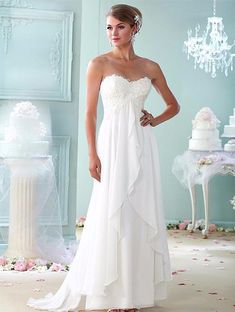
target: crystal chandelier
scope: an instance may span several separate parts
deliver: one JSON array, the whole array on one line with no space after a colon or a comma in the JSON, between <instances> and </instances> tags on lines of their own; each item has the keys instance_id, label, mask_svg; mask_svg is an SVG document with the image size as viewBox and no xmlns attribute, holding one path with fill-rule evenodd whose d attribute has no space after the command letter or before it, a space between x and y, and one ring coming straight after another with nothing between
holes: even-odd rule
<instances>
[{"instance_id":1,"label":"crystal chandelier","mask_svg":"<svg viewBox=\"0 0 235 312\"><path fill-rule=\"evenodd\" d=\"M201 36L199 36L200 24L195 29L195 36L192 36L192 29L188 30L188 40L184 42L184 50L187 54L189 59L190 54L194 59L194 69L196 69L198 64L200 69L204 69L206 73L210 73L212 78L216 78L216 71L219 70L225 73L226 77L228 74L229 68L232 72L233 68L233 58L235 54L230 52L231 48L235 45L235 39L233 44L229 45L227 41L228 37L224 31L223 18L221 17L216 17L216 0L213 0L213 17L208 17L208 21L206 29Z\"/></svg>"}]
</instances>

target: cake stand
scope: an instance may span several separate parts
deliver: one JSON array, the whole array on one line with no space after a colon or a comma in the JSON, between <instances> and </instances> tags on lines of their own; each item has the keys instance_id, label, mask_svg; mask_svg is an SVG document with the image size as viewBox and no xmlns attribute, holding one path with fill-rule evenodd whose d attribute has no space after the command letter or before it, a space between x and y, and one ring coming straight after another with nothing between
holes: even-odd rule
<instances>
[{"instance_id":1,"label":"cake stand","mask_svg":"<svg viewBox=\"0 0 235 312\"><path fill-rule=\"evenodd\" d=\"M202 151L188 150L183 154L178 156L174 159L172 170L177 179L189 190L191 202L192 214L192 223L188 225L188 229L190 232L194 232L196 223L196 206L195 185L201 185L203 194L204 209L205 219L205 227L202 231L203 238L208 238L209 228L209 222L208 213L209 209L208 192L209 192L208 185L210 180L216 175L231 175L235 176L235 152L226 152L222 150L215 151ZM205 161L203 164L202 160Z\"/></svg>"}]
</instances>

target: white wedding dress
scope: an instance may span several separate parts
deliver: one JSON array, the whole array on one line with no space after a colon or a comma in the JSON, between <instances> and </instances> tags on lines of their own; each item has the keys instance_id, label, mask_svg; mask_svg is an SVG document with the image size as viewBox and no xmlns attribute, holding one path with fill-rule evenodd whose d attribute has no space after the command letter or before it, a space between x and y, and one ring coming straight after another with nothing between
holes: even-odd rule
<instances>
[{"instance_id":1,"label":"white wedding dress","mask_svg":"<svg viewBox=\"0 0 235 312\"><path fill-rule=\"evenodd\" d=\"M170 264L162 204L157 147L151 125L144 127L140 125L140 119L145 100L151 88L151 80L146 77L131 81L115 74L107 76L102 82L100 90L104 108L104 117L99 131L97 147L102 166L101 177L101 183L94 180L94 184L86 221L79 247L70 269L63 283L55 295L50 294L41 299L29 299L28 305L38 309L52 311L77 311L81 309L138 308L155 306L158 300L166 298L166 281L171 280Z\"/></svg>"}]
</instances>

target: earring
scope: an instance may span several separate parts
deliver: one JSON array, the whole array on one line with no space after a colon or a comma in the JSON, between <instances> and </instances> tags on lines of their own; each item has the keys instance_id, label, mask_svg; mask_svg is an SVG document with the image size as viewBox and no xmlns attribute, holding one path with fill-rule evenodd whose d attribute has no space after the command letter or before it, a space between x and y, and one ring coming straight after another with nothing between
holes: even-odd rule
<instances>
[{"instance_id":1,"label":"earring","mask_svg":"<svg viewBox=\"0 0 235 312\"><path fill-rule=\"evenodd\" d=\"M131 36L131 41L133 45L135 41L135 33L133 32Z\"/></svg>"},{"instance_id":2,"label":"earring","mask_svg":"<svg viewBox=\"0 0 235 312\"><path fill-rule=\"evenodd\" d=\"M109 41L110 47L113 47L112 41Z\"/></svg>"}]
</instances>

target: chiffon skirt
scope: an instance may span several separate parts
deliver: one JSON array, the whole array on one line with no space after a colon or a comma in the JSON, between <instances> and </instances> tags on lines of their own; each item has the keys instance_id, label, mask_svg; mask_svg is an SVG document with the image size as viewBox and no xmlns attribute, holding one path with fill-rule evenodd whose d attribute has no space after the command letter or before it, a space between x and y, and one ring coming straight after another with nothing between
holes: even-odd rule
<instances>
[{"instance_id":1,"label":"chiffon skirt","mask_svg":"<svg viewBox=\"0 0 235 312\"><path fill-rule=\"evenodd\" d=\"M81 309L138 308L155 306L158 300L166 299L166 282L171 280L171 273L161 194L160 172L157 147L151 126L143 127L139 126L139 116L135 116L133 112L128 115L126 110L124 116L121 110L116 119L104 119L99 130L98 143L98 152L102 166L101 183L95 180L84 228L78 250L70 269L63 283L55 295L50 294L41 299L30 299L27 304L34 308L51 311L77 311ZM123 120L122 125L119 120Z\"/></svg>"}]
</instances>

